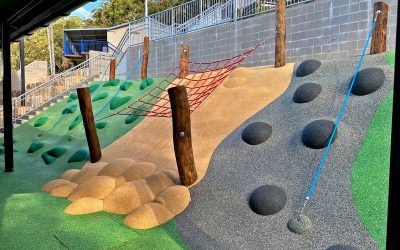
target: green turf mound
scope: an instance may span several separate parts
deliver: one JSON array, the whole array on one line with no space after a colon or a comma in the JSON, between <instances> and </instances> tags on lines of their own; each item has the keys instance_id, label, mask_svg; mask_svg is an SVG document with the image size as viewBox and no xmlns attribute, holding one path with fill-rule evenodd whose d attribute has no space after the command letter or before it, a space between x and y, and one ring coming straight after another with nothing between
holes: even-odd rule
<instances>
[{"instance_id":1,"label":"green turf mound","mask_svg":"<svg viewBox=\"0 0 400 250\"><path fill-rule=\"evenodd\" d=\"M76 92L72 92L74 93L71 93L68 99L68 102L71 102L79 98L78 97L78 96Z\"/></svg>"},{"instance_id":2,"label":"green turf mound","mask_svg":"<svg viewBox=\"0 0 400 250\"><path fill-rule=\"evenodd\" d=\"M48 165L52 163L58 158L62 156L62 155L66 153L67 149L65 148L60 147L56 147L42 154L42 158L46 164L47 165Z\"/></svg>"},{"instance_id":3,"label":"green turf mound","mask_svg":"<svg viewBox=\"0 0 400 250\"><path fill-rule=\"evenodd\" d=\"M89 88L90 93L92 93L96 91L100 86L97 82L96 84L91 85Z\"/></svg>"},{"instance_id":4,"label":"green turf mound","mask_svg":"<svg viewBox=\"0 0 400 250\"><path fill-rule=\"evenodd\" d=\"M103 87L107 87L116 86L120 83L120 80L116 79L109 81L104 84L103 83Z\"/></svg>"},{"instance_id":5,"label":"green turf mound","mask_svg":"<svg viewBox=\"0 0 400 250\"><path fill-rule=\"evenodd\" d=\"M116 109L120 107L126 103L132 98L128 96L124 97L120 97L116 96L112 98L110 104L110 109L112 110Z\"/></svg>"},{"instance_id":6,"label":"green turf mound","mask_svg":"<svg viewBox=\"0 0 400 250\"><path fill-rule=\"evenodd\" d=\"M147 84L147 86L149 86L153 84L154 82L155 81L151 78L146 78L145 80Z\"/></svg>"},{"instance_id":7,"label":"green turf mound","mask_svg":"<svg viewBox=\"0 0 400 250\"><path fill-rule=\"evenodd\" d=\"M66 108L62 111L62 114L73 114L77 109L77 104L74 104Z\"/></svg>"},{"instance_id":8,"label":"green turf mound","mask_svg":"<svg viewBox=\"0 0 400 250\"><path fill-rule=\"evenodd\" d=\"M97 129L102 129L106 127L107 126L107 122L97 122L95 125Z\"/></svg>"},{"instance_id":9,"label":"green turf mound","mask_svg":"<svg viewBox=\"0 0 400 250\"><path fill-rule=\"evenodd\" d=\"M42 126L47 122L49 118L47 117L41 117L34 122L34 127L38 127Z\"/></svg>"},{"instance_id":10,"label":"green turf mound","mask_svg":"<svg viewBox=\"0 0 400 250\"><path fill-rule=\"evenodd\" d=\"M130 124L137 120L139 117L134 115L131 115L127 116L125 120L125 124Z\"/></svg>"},{"instance_id":11,"label":"green turf mound","mask_svg":"<svg viewBox=\"0 0 400 250\"><path fill-rule=\"evenodd\" d=\"M110 95L106 92L101 92L103 93L100 93L94 96L92 100L92 102L95 102L106 98Z\"/></svg>"},{"instance_id":12,"label":"green turf mound","mask_svg":"<svg viewBox=\"0 0 400 250\"><path fill-rule=\"evenodd\" d=\"M72 130L73 129L83 121L82 116L83 115L79 114L70 125L69 128L69 130Z\"/></svg>"},{"instance_id":13,"label":"green turf mound","mask_svg":"<svg viewBox=\"0 0 400 250\"><path fill-rule=\"evenodd\" d=\"M33 142L30 146L27 152L29 153L33 153L42 148L45 144L40 142Z\"/></svg>"},{"instance_id":14,"label":"green turf mound","mask_svg":"<svg viewBox=\"0 0 400 250\"><path fill-rule=\"evenodd\" d=\"M68 159L68 163L74 162L78 162L83 161L88 159L88 154L87 150L84 150L82 149L77 151Z\"/></svg>"},{"instance_id":15,"label":"green turf mound","mask_svg":"<svg viewBox=\"0 0 400 250\"><path fill-rule=\"evenodd\" d=\"M121 88L122 91L126 91L134 84L131 82L124 82L126 83L122 85Z\"/></svg>"},{"instance_id":16,"label":"green turf mound","mask_svg":"<svg viewBox=\"0 0 400 250\"><path fill-rule=\"evenodd\" d=\"M146 80L143 80L140 85L140 87L139 85L140 90L144 90L147 86L147 84Z\"/></svg>"}]
</instances>

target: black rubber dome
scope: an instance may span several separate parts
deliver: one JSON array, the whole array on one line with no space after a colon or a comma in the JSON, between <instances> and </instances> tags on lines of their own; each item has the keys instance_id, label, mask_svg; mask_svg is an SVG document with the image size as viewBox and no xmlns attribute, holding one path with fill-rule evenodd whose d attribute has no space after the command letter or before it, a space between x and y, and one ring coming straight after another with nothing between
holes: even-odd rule
<instances>
[{"instance_id":1,"label":"black rubber dome","mask_svg":"<svg viewBox=\"0 0 400 250\"><path fill-rule=\"evenodd\" d=\"M254 122L249 125L243 130L242 135L242 140L251 145L255 145L260 144L264 142L269 139L272 133L272 128L269 124L262 122Z\"/></svg>"},{"instance_id":2,"label":"black rubber dome","mask_svg":"<svg viewBox=\"0 0 400 250\"><path fill-rule=\"evenodd\" d=\"M297 88L293 96L293 101L296 103L305 103L309 102L313 100L321 93L322 89L321 85L314 83L306 83Z\"/></svg>"},{"instance_id":3,"label":"black rubber dome","mask_svg":"<svg viewBox=\"0 0 400 250\"><path fill-rule=\"evenodd\" d=\"M286 194L283 189L277 186L273 185L264 185L254 190L250 197L249 204L251 209L256 213L262 215L271 215L276 213L283 209L287 201Z\"/></svg>"},{"instance_id":4,"label":"black rubber dome","mask_svg":"<svg viewBox=\"0 0 400 250\"><path fill-rule=\"evenodd\" d=\"M331 135L333 131L334 126L334 122L327 120L322 119L320 120L316 120L308 124L304 129L302 133L302 141L304 145L310 148L317 149L325 148L328 144ZM337 135L338 131L336 131L333 141L335 140Z\"/></svg>"},{"instance_id":5,"label":"black rubber dome","mask_svg":"<svg viewBox=\"0 0 400 250\"><path fill-rule=\"evenodd\" d=\"M296 76L299 77L303 77L309 75L313 73L321 66L321 62L317 60L313 59L308 59L310 60L303 61L298 67L296 72Z\"/></svg>"},{"instance_id":6,"label":"black rubber dome","mask_svg":"<svg viewBox=\"0 0 400 250\"><path fill-rule=\"evenodd\" d=\"M358 74L355 82L352 89L352 94L360 96L367 95L374 92L380 88L384 83L385 79L385 74L383 70L379 68L367 68L362 70L358 73ZM350 85L352 80L351 78L350 83Z\"/></svg>"}]
</instances>

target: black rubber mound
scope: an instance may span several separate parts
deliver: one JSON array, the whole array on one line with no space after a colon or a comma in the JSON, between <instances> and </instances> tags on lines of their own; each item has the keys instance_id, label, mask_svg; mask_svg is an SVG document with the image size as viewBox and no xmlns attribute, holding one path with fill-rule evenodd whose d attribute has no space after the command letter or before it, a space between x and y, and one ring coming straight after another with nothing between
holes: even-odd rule
<instances>
[{"instance_id":1,"label":"black rubber mound","mask_svg":"<svg viewBox=\"0 0 400 250\"><path fill-rule=\"evenodd\" d=\"M359 250L359 248L353 246L347 245L337 244L339 245L330 246L332 247L327 248L327 250Z\"/></svg>"},{"instance_id":2,"label":"black rubber mound","mask_svg":"<svg viewBox=\"0 0 400 250\"><path fill-rule=\"evenodd\" d=\"M313 73L321 66L321 62L317 60L313 59L308 59L310 60L303 61L298 67L296 72L296 76L299 77L303 77L309 75Z\"/></svg>"},{"instance_id":3,"label":"black rubber mound","mask_svg":"<svg viewBox=\"0 0 400 250\"><path fill-rule=\"evenodd\" d=\"M314 83L306 83L302 85L301 85L295 92L293 96L293 102L298 103L305 103L310 102L313 100L321 93L322 89L321 85Z\"/></svg>"},{"instance_id":4,"label":"black rubber mound","mask_svg":"<svg viewBox=\"0 0 400 250\"><path fill-rule=\"evenodd\" d=\"M372 93L379 89L384 83L385 79L385 74L383 70L379 68L368 68L361 70L358 74L352 89L352 94L359 96L367 95ZM349 85L350 86L352 80L351 78Z\"/></svg>"},{"instance_id":5,"label":"black rubber mound","mask_svg":"<svg viewBox=\"0 0 400 250\"><path fill-rule=\"evenodd\" d=\"M244 129L242 133L242 137L243 141L251 145L256 145L260 144L264 142L270 138L272 133L272 128L269 124L262 122L254 122L249 125Z\"/></svg>"},{"instance_id":6,"label":"black rubber mound","mask_svg":"<svg viewBox=\"0 0 400 250\"><path fill-rule=\"evenodd\" d=\"M277 186L273 185L264 185L254 190L250 197L249 204L251 209L256 213L262 215L271 215L277 213L282 209L283 209L287 201L286 194L283 189Z\"/></svg>"},{"instance_id":7,"label":"black rubber mound","mask_svg":"<svg viewBox=\"0 0 400 250\"><path fill-rule=\"evenodd\" d=\"M304 129L302 133L302 141L304 145L310 148L316 149L320 149L324 148L328 145L330 137L333 131L334 127L334 122L327 120L322 119L320 120L316 120L308 124ZM332 142L335 140L338 132L337 130L336 132Z\"/></svg>"}]
</instances>

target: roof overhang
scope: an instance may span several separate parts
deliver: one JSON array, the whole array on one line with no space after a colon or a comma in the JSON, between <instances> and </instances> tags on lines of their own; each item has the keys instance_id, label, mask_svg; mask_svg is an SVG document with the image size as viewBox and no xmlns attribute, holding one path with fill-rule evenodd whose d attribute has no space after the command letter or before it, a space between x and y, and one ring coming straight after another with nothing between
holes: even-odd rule
<instances>
[{"instance_id":1,"label":"roof overhang","mask_svg":"<svg viewBox=\"0 0 400 250\"><path fill-rule=\"evenodd\" d=\"M65 33L71 41L88 40L107 40L107 28L95 28L91 29L68 29L64 30Z\"/></svg>"}]
</instances>

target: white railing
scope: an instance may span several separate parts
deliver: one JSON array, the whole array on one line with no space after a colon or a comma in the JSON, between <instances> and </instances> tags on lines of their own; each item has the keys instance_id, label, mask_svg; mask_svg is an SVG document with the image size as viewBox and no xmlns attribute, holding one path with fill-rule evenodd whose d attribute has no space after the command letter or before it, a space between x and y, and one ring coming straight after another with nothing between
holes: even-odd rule
<instances>
[{"instance_id":1,"label":"white railing","mask_svg":"<svg viewBox=\"0 0 400 250\"><path fill-rule=\"evenodd\" d=\"M111 57L108 55L100 54L72 68L59 74L45 83L38 86L17 97L12 99L13 121L14 125L23 116L30 114L29 113L38 109L55 98L64 95L72 89L74 89L85 84L89 81L101 76L106 77L108 65L110 64ZM0 128L3 128L3 106L0 106Z\"/></svg>"}]
</instances>

